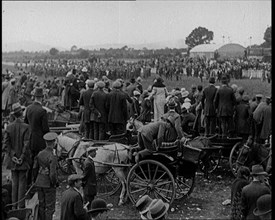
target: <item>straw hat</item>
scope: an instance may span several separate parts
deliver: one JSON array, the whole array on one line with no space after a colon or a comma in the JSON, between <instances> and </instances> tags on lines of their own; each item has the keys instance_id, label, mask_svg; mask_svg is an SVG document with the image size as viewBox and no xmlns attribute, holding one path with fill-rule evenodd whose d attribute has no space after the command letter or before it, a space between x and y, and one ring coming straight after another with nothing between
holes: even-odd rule
<instances>
[{"instance_id":1,"label":"straw hat","mask_svg":"<svg viewBox=\"0 0 275 220\"><path fill-rule=\"evenodd\" d=\"M24 110L26 108L23 106L21 106L19 102L18 103L14 103L12 106L12 112L9 114L15 114L20 112Z\"/></svg>"},{"instance_id":2,"label":"straw hat","mask_svg":"<svg viewBox=\"0 0 275 220\"><path fill-rule=\"evenodd\" d=\"M147 212L148 212L150 204L152 203L153 199L147 195L145 195L141 197L136 203L136 209L140 212L138 213L143 214Z\"/></svg>"},{"instance_id":3,"label":"straw hat","mask_svg":"<svg viewBox=\"0 0 275 220\"><path fill-rule=\"evenodd\" d=\"M158 219L165 215L167 212L169 208L169 204L168 203L164 203L161 199L158 199L157 202L151 205L150 204L149 210L147 214L147 218L150 219Z\"/></svg>"}]
</instances>

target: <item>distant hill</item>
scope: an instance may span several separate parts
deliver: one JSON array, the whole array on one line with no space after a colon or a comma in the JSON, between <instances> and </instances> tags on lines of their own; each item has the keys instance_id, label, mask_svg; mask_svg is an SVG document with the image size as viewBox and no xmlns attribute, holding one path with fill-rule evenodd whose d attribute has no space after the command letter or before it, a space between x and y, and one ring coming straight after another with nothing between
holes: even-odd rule
<instances>
[{"instance_id":1,"label":"distant hill","mask_svg":"<svg viewBox=\"0 0 275 220\"><path fill-rule=\"evenodd\" d=\"M186 44L185 44L184 40L177 40L173 41L167 41L151 43L137 44L103 44L97 45L85 46L81 47L84 49L93 50L97 50L101 48L107 49L112 48L114 49L121 48L127 45L129 47L127 48L141 49L145 48L150 49L163 49L167 47L170 48L178 48L176 49L183 48L187 48Z\"/></svg>"},{"instance_id":2,"label":"distant hill","mask_svg":"<svg viewBox=\"0 0 275 220\"><path fill-rule=\"evenodd\" d=\"M78 46L76 47L81 48L89 50L97 50L101 48L107 49L111 48L115 49L124 47L126 45L129 47L127 48L141 49L145 48L150 49L165 49L166 47L171 48L187 48L186 44L185 44L184 40L176 40L172 41L166 41L150 43L136 44L103 44L98 45L82 46ZM52 48L54 47L58 49L60 51L62 51L71 50L60 47L53 46L32 41L19 41L21 42L6 43L6 44L2 42L2 51L5 52L21 51L22 50L26 52L31 52L48 51Z\"/></svg>"},{"instance_id":3,"label":"distant hill","mask_svg":"<svg viewBox=\"0 0 275 220\"><path fill-rule=\"evenodd\" d=\"M48 51L55 46L52 46L44 44L38 42L30 41L19 41L21 42L16 42L4 44L2 41L2 51L5 52L19 51L22 50L27 52L31 52ZM65 49L61 47L54 47L56 48L60 51L64 51Z\"/></svg>"}]
</instances>

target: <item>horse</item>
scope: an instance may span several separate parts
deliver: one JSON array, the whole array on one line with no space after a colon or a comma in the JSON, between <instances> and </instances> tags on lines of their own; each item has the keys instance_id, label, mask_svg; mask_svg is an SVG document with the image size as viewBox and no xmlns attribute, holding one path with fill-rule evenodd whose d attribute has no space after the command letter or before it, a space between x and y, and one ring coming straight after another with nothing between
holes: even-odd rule
<instances>
[{"instance_id":1,"label":"horse","mask_svg":"<svg viewBox=\"0 0 275 220\"><path fill-rule=\"evenodd\" d=\"M98 143L91 141L86 141L69 137L69 133L65 134L61 133L58 137L58 142L57 153L62 150L69 152L69 156L72 161L73 166L77 174L82 174L83 172L81 168L81 159L86 153L88 147L93 146L98 148L97 153L95 158L93 158L95 166L95 171L97 175L106 173L112 168L122 185L122 188L118 205L120 206L124 204L126 200L126 179L129 169L130 165L128 165L129 159L129 151L130 147L124 144L108 142L98 141Z\"/></svg>"}]
</instances>

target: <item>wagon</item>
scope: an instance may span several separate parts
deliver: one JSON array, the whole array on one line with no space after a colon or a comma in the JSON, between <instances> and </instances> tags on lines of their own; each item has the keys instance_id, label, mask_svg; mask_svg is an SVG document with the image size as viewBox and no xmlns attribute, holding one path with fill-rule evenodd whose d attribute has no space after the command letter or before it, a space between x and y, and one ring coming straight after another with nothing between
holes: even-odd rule
<instances>
[{"instance_id":1,"label":"wagon","mask_svg":"<svg viewBox=\"0 0 275 220\"><path fill-rule=\"evenodd\" d=\"M199 158L201 150L186 145L182 145L180 141L177 141L173 143L164 143L158 150L158 152L153 153L142 158L142 160L132 166L127 177L127 193L132 203L135 204L140 197L144 195L148 195L152 198L159 198L171 205L175 199L181 199L190 195L194 188L195 184L196 170L197 170Z\"/></svg>"},{"instance_id":2,"label":"wagon","mask_svg":"<svg viewBox=\"0 0 275 220\"><path fill-rule=\"evenodd\" d=\"M243 143L243 139L240 137L228 138L224 138L219 135L215 135L211 137L208 138L211 142L211 146L203 149L204 150L206 155L204 158L204 160L200 160L200 166L201 170L205 173L206 176L210 173L214 172L217 168L219 165L221 160L228 160L231 169L232 171L232 166L234 159L234 153Z\"/></svg>"}]
</instances>

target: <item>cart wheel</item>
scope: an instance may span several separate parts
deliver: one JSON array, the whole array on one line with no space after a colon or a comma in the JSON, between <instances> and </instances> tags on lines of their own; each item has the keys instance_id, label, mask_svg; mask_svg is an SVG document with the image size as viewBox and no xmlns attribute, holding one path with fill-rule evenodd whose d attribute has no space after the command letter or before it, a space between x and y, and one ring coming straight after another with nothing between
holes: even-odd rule
<instances>
[{"instance_id":1,"label":"cart wheel","mask_svg":"<svg viewBox=\"0 0 275 220\"><path fill-rule=\"evenodd\" d=\"M194 188L195 184L195 172L194 175L192 177L188 178L181 176L177 176L175 179L175 184L176 192L175 199L178 200L186 197L190 195L192 192Z\"/></svg>"},{"instance_id":2,"label":"cart wheel","mask_svg":"<svg viewBox=\"0 0 275 220\"><path fill-rule=\"evenodd\" d=\"M245 148L244 149L244 144L241 142L237 142L233 147L230 153L229 162L231 171L236 178L237 171L240 166L244 165L247 159L248 155L249 154L244 155L243 152Z\"/></svg>"},{"instance_id":3,"label":"cart wheel","mask_svg":"<svg viewBox=\"0 0 275 220\"><path fill-rule=\"evenodd\" d=\"M202 172L205 173L207 172L208 174L214 172L217 168L220 162L222 155L222 151L221 149L217 150L219 151L215 150L210 153L206 152L207 155L206 155L204 159L199 161L199 167Z\"/></svg>"},{"instance_id":4,"label":"cart wheel","mask_svg":"<svg viewBox=\"0 0 275 220\"><path fill-rule=\"evenodd\" d=\"M169 203L170 205L174 202L176 192L175 187L175 181L173 176L169 169L166 166L159 162L154 160L143 160L132 167L127 177L127 192L130 199L133 204L136 204L137 200L142 196L147 194L154 199L161 199L165 202Z\"/></svg>"},{"instance_id":5,"label":"cart wheel","mask_svg":"<svg viewBox=\"0 0 275 220\"><path fill-rule=\"evenodd\" d=\"M121 185L121 183L115 173L113 169L111 167L111 169L106 172L107 173L99 174L97 176L97 185L99 186L97 189L97 194L99 197L110 196L114 194L120 189Z\"/></svg>"}]
</instances>

